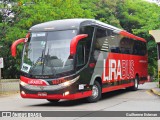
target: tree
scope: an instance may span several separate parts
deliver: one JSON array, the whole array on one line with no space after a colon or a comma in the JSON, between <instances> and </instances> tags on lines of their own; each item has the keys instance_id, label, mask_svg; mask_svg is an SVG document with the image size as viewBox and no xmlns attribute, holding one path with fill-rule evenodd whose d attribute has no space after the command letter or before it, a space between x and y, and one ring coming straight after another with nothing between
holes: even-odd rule
<instances>
[{"instance_id":1,"label":"tree","mask_svg":"<svg viewBox=\"0 0 160 120\"><path fill-rule=\"evenodd\" d=\"M3 46L3 51L0 52L0 55L5 58L4 59L5 63L4 62L5 68L4 70L3 68L3 77L6 78L15 78L19 77L20 64L21 60L21 52L23 48L23 46L19 44L17 51L18 55L15 59L11 57L10 49L12 42L16 40L17 39L25 37L30 27L36 24L37 24L48 21L60 19L73 18L93 18L93 15L91 11L82 9L80 5L79 4L79 0L52 0L19 0L18 5L12 8L12 10L15 14L15 16L12 23L7 22L5 25L5 32L2 36L1 39L0 44L4 45Z\"/></svg>"},{"instance_id":2,"label":"tree","mask_svg":"<svg viewBox=\"0 0 160 120\"><path fill-rule=\"evenodd\" d=\"M120 23L121 26L126 30L130 32L146 39L148 43L148 60L149 68L148 70L150 75L156 76L157 74L157 52L156 45L154 41L153 37L150 36L148 32L150 31L148 30L156 29L160 28L160 21L159 23L160 17L160 7L159 7L155 4L151 4L142 0L123 0L123 5L122 3L118 4L117 11L118 12L117 17L119 19Z\"/></svg>"},{"instance_id":3,"label":"tree","mask_svg":"<svg viewBox=\"0 0 160 120\"><path fill-rule=\"evenodd\" d=\"M92 11L94 13L95 19L99 20L106 23L117 27L122 28L119 22L119 21L116 16L117 12L117 3L118 5L120 1L118 0L91 0L93 1L87 0L81 0L81 5L83 9L88 9Z\"/></svg>"}]
</instances>

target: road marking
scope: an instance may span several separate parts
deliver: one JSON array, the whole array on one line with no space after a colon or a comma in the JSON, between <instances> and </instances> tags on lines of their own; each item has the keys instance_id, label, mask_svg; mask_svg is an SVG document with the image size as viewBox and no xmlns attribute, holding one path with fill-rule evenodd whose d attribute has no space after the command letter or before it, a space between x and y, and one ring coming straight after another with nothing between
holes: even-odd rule
<instances>
[{"instance_id":1,"label":"road marking","mask_svg":"<svg viewBox=\"0 0 160 120\"><path fill-rule=\"evenodd\" d=\"M146 93L152 96L153 96L152 92L149 90L147 90Z\"/></svg>"}]
</instances>

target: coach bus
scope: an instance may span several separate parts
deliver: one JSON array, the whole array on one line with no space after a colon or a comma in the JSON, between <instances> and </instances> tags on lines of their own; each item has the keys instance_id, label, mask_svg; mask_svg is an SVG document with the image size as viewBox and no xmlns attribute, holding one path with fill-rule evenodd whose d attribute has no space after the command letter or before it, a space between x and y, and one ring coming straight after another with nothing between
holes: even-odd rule
<instances>
[{"instance_id":1,"label":"coach bus","mask_svg":"<svg viewBox=\"0 0 160 120\"><path fill-rule=\"evenodd\" d=\"M147 57L146 40L120 29L115 27L96 20L90 19L66 19L62 20L58 20L42 23L34 26L29 29L28 33L25 38L18 39L11 45L12 56L16 57L16 46L21 43L25 43L24 44L21 67L20 86L20 93L22 98L45 99L51 102L57 102L61 99L67 99L71 100L75 99L86 98L90 102L96 102L101 98L101 94L107 92L125 88L132 90L137 90L139 84L143 84L147 79Z\"/></svg>"}]
</instances>

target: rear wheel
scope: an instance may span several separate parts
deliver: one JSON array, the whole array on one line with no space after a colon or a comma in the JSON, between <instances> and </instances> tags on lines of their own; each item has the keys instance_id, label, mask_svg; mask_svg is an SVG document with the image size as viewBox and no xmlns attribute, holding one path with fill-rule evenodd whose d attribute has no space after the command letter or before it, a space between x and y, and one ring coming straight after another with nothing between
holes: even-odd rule
<instances>
[{"instance_id":1,"label":"rear wheel","mask_svg":"<svg viewBox=\"0 0 160 120\"><path fill-rule=\"evenodd\" d=\"M134 91L138 90L138 86L139 82L138 76L136 76L136 78L134 80L134 86L128 88L126 89Z\"/></svg>"},{"instance_id":2,"label":"rear wheel","mask_svg":"<svg viewBox=\"0 0 160 120\"><path fill-rule=\"evenodd\" d=\"M61 100L58 99L56 100L49 99L46 100L52 103L56 103Z\"/></svg>"},{"instance_id":3,"label":"rear wheel","mask_svg":"<svg viewBox=\"0 0 160 120\"><path fill-rule=\"evenodd\" d=\"M97 81L96 80L92 88L92 95L91 96L87 98L87 101L91 103L93 102L97 102L101 97L101 86L99 82Z\"/></svg>"}]
</instances>

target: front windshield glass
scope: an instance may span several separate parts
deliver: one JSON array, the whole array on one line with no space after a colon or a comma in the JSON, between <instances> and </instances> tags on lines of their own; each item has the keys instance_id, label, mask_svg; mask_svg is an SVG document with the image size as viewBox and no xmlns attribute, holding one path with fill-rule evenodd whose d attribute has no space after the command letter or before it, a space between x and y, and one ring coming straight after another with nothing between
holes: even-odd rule
<instances>
[{"instance_id":1,"label":"front windshield glass","mask_svg":"<svg viewBox=\"0 0 160 120\"><path fill-rule=\"evenodd\" d=\"M21 71L33 75L55 75L60 73L67 72L73 70L73 59L69 59L70 53L70 43L74 36L75 37L77 33L77 31L75 30L66 30L64 31L43 32L39 32L31 33L31 36L28 41L25 45L23 55Z\"/></svg>"}]
</instances>

